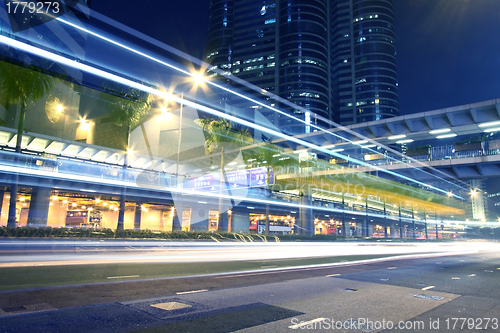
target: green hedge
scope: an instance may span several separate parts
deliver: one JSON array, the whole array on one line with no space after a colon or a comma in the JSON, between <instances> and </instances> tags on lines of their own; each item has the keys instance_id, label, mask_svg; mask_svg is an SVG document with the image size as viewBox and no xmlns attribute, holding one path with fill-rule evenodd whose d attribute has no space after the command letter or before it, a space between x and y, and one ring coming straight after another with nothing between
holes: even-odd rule
<instances>
[{"instance_id":1,"label":"green hedge","mask_svg":"<svg viewBox=\"0 0 500 333\"><path fill-rule=\"evenodd\" d=\"M33 227L26 227L8 228L3 225L0 229L0 237L58 237L65 238L69 237L82 238L126 238L149 239L170 239L201 240L224 241L259 241L275 241L275 237L270 237L258 236L247 234L238 234L223 232L189 232L183 231L167 232L163 232L148 230L119 230L115 231L111 229L70 228Z\"/></svg>"},{"instance_id":2,"label":"green hedge","mask_svg":"<svg viewBox=\"0 0 500 333\"><path fill-rule=\"evenodd\" d=\"M81 238L116 238L120 239L127 238L143 239L198 240L225 241L254 242L261 242L266 241L270 242L287 241L346 241L355 240L384 241L384 238L345 238L334 235L315 235L311 236L303 235L292 235L268 236L252 234L217 232L189 232L185 231L163 232L148 230L123 230L117 231L109 229L71 228L31 227L26 227L8 228L3 225L0 229L0 237L51 237L62 238L66 237ZM466 239L479 239L500 240L500 228L472 228L466 235ZM400 241L414 241L411 239L404 239ZM399 241L397 238L390 241Z\"/></svg>"}]
</instances>

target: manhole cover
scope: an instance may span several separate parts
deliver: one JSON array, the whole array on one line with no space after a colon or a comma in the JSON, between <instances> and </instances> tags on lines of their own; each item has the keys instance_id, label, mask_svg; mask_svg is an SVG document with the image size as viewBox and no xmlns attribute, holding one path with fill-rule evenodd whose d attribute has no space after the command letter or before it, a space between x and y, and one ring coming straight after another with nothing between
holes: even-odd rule
<instances>
[{"instance_id":1,"label":"manhole cover","mask_svg":"<svg viewBox=\"0 0 500 333\"><path fill-rule=\"evenodd\" d=\"M414 297L423 299L427 299L432 300L439 301L445 298L443 297L431 295L419 294L415 294Z\"/></svg>"},{"instance_id":2,"label":"manhole cover","mask_svg":"<svg viewBox=\"0 0 500 333\"><path fill-rule=\"evenodd\" d=\"M178 309L190 308L191 306L192 305L185 304L178 302L165 302L167 303L163 303L151 304L151 307L153 307L167 311L180 310Z\"/></svg>"}]
</instances>

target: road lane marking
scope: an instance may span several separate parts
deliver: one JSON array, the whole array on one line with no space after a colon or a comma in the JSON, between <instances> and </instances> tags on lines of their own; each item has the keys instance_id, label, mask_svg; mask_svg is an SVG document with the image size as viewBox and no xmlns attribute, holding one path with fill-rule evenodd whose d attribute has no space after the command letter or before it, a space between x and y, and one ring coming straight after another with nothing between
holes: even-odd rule
<instances>
[{"instance_id":1,"label":"road lane marking","mask_svg":"<svg viewBox=\"0 0 500 333\"><path fill-rule=\"evenodd\" d=\"M444 297L431 295L423 294L418 294L413 296L416 298L418 298L432 300L439 301L443 299L444 299Z\"/></svg>"},{"instance_id":2,"label":"road lane marking","mask_svg":"<svg viewBox=\"0 0 500 333\"><path fill-rule=\"evenodd\" d=\"M390 268L386 268L389 269L396 269L398 267L388 267Z\"/></svg>"},{"instance_id":3,"label":"road lane marking","mask_svg":"<svg viewBox=\"0 0 500 333\"><path fill-rule=\"evenodd\" d=\"M289 326L290 329L295 329L303 327L314 323L323 321L327 318L319 318L305 322L301 322L301 323Z\"/></svg>"},{"instance_id":4,"label":"road lane marking","mask_svg":"<svg viewBox=\"0 0 500 333\"><path fill-rule=\"evenodd\" d=\"M461 278L459 277L452 277L453 280L457 280Z\"/></svg>"},{"instance_id":5,"label":"road lane marking","mask_svg":"<svg viewBox=\"0 0 500 333\"><path fill-rule=\"evenodd\" d=\"M119 276L107 277L107 279L114 279L129 278L133 278L140 277L140 275L130 275L128 276Z\"/></svg>"},{"instance_id":6,"label":"road lane marking","mask_svg":"<svg viewBox=\"0 0 500 333\"><path fill-rule=\"evenodd\" d=\"M203 289L201 290L187 291L183 292L179 292L175 293L178 295L189 294L196 293L205 292L209 290Z\"/></svg>"},{"instance_id":7,"label":"road lane marking","mask_svg":"<svg viewBox=\"0 0 500 333\"><path fill-rule=\"evenodd\" d=\"M332 277L342 275L340 274L332 274L330 275L325 276L327 277Z\"/></svg>"},{"instance_id":8,"label":"road lane marking","mask_svg":"<svg viewBox=\"0 0 500 333\"><path fill-rule=\"evenodd\" d=\"M468 275L468 277L473 277L477 275L475 274L472 274Z\"/></svg>"},{"instance_id":9,"label":"road lane marking","mask_svg":"<svg viewBox=\"0 0 500 333\"><path fill-rule=\"evenodd\" d=\"M429 287L425 287L420 290L428 290L436 287L434 286L427 286Z\"/></svg>"},{"instance_id":10,"label":"road lane marking","mask_svg":"<svg viewBox=\"0 0 500 333\"><path fill-rule=\"evenodd\" d=\"M251 273L247 273L235 275L220 276L216 277L217 279L228 278L239 277L257 275L264 275L282 273L294 272L297 271L297 272L302 271L317 270L324 269L324 267L303 268L295 269L287 269L285 266L284 268L267 272Z\"/></svg>"}]
</instances>

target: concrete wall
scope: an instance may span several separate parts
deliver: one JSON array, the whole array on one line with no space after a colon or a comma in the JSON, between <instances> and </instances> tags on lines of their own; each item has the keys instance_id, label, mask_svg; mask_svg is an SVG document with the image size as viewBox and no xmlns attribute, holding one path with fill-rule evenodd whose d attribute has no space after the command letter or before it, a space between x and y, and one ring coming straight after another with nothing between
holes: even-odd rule
<instances>
[{"instance_id":1,"label":"concrete wall","mask_svg":"<svg viewBox=\"0 0 500 333\"><path fill-rule=\"evenodd\" d=\"M247 233L249 232L249 228L250 218L249 212L243 212L235 210L233 210L231 215L231 223L232 221L231 230L233 232L238 232Z\"/></svg>"}]
</instances>

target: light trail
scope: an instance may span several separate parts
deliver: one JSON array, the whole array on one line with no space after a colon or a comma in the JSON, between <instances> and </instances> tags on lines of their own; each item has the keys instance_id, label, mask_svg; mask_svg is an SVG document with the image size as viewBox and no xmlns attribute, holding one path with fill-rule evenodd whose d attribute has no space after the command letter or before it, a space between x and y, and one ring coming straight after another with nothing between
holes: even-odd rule
<instances>
[{"instance_id":1,"label":"light trail","mask_svg":"<svg viewBox=\"0 0 500 333\"><path fill-rule=\"evenodd\" d=\"M46 244L50 245L50 250L39 249L35 252L24 252L27 254L8 254L5 250L12 247L12 242L6 241L0 241L0 267L22 267L121 263L169 263L202 262L247 261L274 260L367 255L413 255L434 256L473 253L481 251L496 251L500 250L500 244L467 242L441 243L386 243L382 244L366 243L334 243L322 244L305 242L301 243L222 243L202 244L195 242L146 242L141 247L142 241L134 242L135 249L123 250L118 247L130 246L130 242L111 242L115 248L111 251L104 251L79 253L70 248L71 241L60 241L56 242L44 241L17 243L24 246L23 250L32 246ZM89 241L77 246L98 247L102 244L105 248L111 246L99 242ZM166 248L150 248L145 251L143 247L152 246L152 243L164 243ZM51 249L66 246L66 254ZM274 270L282 268L263 268L269 270Z\"/></svg>"},{"instance_id":2,"label":"light trail","mask_svg":"<svg viewBox=\"0 0 500 333\"><path fill-rule=\"evenodd\" d=\"M173 95L167 92L161 92L155 89L104 71L82 63L71 60L61 56L9 38L4 36L0 36L0 41L5 44L13 46L22 50L60 63L107 79L151 94L166 99L172 99L176 101L219 117L224 118L251 128L255 128L281 138L315 150L320 151L328 155L335 156L378 171L386 173L422 186L426 186L442 194L448 194L448 191L429 185L412 178L370 164L332 151L285 134L267 128L207 107ZM74 28L85 32L112 44L182 73L191 77L195 76L194 74L132 48L73 23L66 21L61 18L57 18L57 20ZM253 102L298 121L305 123L305 121L300 120L272 107L226 88L211 81L203 79L203 81L226 91ZM331 134L331 132L312 124L307 124L329 134ZM352 141L346 138L343 138L348 141Z\"/></svg>"}]
</instances>

